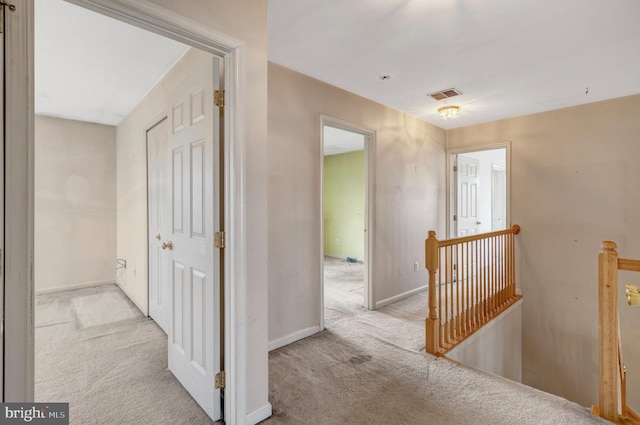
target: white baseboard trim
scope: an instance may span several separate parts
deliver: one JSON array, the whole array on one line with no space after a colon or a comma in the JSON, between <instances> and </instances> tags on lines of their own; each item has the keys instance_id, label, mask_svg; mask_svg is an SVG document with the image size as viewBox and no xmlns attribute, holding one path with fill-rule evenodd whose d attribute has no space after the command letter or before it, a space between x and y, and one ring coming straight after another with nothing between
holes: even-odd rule
<instances>
[{"instance_id":1,"label":"white baseboard trim","mask_svg":"<svg viewBox=\"0 0 640 425\"><path fill-rule=\"evenodd\" d=\"M272 415L272 406L269 402L266 405L248 414L246 418L246 425L254 425L268 418Z\"/></svg>"},{"instance_id":2,"label":"white baseboard trim","mask_svg":"<svg viewBox=\"0 0 640 425\"><path fill-rule=\"evenodd\" d=\"M316 325L311 327L300 330L290 334L283 337L269 342L269 351L277 349L302 339L317 333L321 331L320 325Z\"/></svg>"},{"instance_id":3,"label":"white baseboard trim","mask_svg":"<svg viewBox=\"0 0 640 425\"><path fill-rule=\"evenodd\" d=\"M116 284L116 281L99 281L95 282L89 282L76 284L68 285L57 287L41 289L35 289L34 292L36 295L50 293L79 289L110 284Z\"/></svg>"},{"instance_id":4,"label":"white baseboard trim","mask_svg":"<svg viewBox=\"0 0 640 425\"><path fill-rule=\"evenodd\" d=\"M427 290L428 285L423 285L423 286L416 288L394 296L377 302L376 301L375 308L378 309L388 305L396 302L408 297L416 294L423 291Z\"/></svg>"}]
</instances>

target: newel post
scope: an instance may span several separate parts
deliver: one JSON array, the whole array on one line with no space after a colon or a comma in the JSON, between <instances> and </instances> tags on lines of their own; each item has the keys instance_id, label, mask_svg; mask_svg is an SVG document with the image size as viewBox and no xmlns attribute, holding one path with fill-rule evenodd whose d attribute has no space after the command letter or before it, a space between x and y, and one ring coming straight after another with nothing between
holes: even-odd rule
<instances>
[{"instance_id":1,"label":"newel post","mask_svg":"<svg viewBox=\"0 0 640 425\"><path fill-rule=\"evenodd\" d=\"M439 340L439 331L438 318L436 306L436 273L438 269L438 242L435 231L429 231L428 238L425 242L425 265L429 273L428 299L429 307L429 314L426 320L426 353L436 354L438 350Z\"/></svg>"},{"instance_id":2,"label":"newel post","mask_svg":"<svg viewBox=\"0 0 640 425\"><path fill-rule=\"evenodd\" d=\"M617 292L618 288L618 255L616 250L617 246L614 242L604 241L601 245L599 257L599 360L599 408L601 417L613 422L618 421L618 306Z\"/></svg>"}]
</instances>

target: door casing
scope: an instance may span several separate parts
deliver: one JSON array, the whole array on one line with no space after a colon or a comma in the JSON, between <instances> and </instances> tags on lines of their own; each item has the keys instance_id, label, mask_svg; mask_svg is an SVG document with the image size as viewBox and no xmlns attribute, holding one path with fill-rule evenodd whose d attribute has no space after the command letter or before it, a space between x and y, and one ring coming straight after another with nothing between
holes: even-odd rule
<instances>
[{"instance_id":1,"label":"door casing","mask_svg":"<svg viewBox=\"0 0 640 425\"><path fill-rule=\"evenodd\" d=\"M144 0L66 0L72 3L184 43L221 57L226 70L224 79L225 99L224 133L225 207L227 241L230 241L225 257L226 278L224 282L225 340L226 377L225 418L230 423L246 423L246 266L244 163L244 113L246 101L244 82L246 49L241 41ZM4 401L33 401L34 384L33 267L33 212L34 140L33 89L34 63L33 59L34 9L33 0L22 0L5 27L7 53L12 59L8 68L5 97L6 113L6 173L5 214L5 248L13 254L5 256L5 276L4 381L12 384L4 386Z\"/></svg>"},{"instance_id":2,"label":"door casing","mask_svg":"<svg viewBox=\"0 0 640 425\"><path fill-rule=\"evenodd\" d=\"M34 9L33 0L25 0L16 4L14 12L5 8L4 43L5 60L4 91L4 126L5 145L4 168L5 175L4 198L4 329L3 402L33 401L34 393L34 304L33 298L34 198L34 118L33 111L34 99L33 74L34 60L33 29Z\"/></svg>"},{"instance_id":3,"label":"door casing","mask_svg":"<svg viewBox=\"0 0 640 425\"><path fill-rule=\"evenodd\" d=\"M4 137L5 133L4 122L4 70L5 64L4 57L4 34L0 32L0 56L2 59L2 64L0 67L0 79L3 83L0 86L0 221L3 225L0 228L0 401L4 400L3 388L4 376L4 322L1 318L4 317L4 272L5 268L4 259L4 195L5 191L4 180L4 152L5 146ZM4 20L1 24L4 25Z\"/></svg>"}]
</instances>

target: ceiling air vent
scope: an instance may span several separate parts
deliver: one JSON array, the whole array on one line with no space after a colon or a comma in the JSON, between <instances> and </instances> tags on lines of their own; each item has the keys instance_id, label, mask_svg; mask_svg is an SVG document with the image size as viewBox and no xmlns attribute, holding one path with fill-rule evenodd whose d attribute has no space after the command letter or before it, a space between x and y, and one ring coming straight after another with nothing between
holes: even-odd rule
<instances>
[{"instance_id":1,"label":"ceiling air vent","mask_svg":"<svg viewBox=\"0 0 640 425\"><path fill-rule=\"evenodd\" d=\"M430 96L436 100L441 100L457 96L462 94L460 91L454 88L444 90L440 91L429 94L429 96Z\"/></svg>"}]
</instances>

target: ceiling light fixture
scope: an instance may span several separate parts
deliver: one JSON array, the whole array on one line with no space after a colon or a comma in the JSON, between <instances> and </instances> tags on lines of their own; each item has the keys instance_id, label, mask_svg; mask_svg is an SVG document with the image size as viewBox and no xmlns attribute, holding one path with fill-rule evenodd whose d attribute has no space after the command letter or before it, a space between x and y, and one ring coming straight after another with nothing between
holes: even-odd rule
<instances>
[{"instance_id":1,"label":"ceiling light fixture","mask_svg":"<svg viewBox=\"0 0 640 425\"><path fill-rule=\"evenodd\" d=\"M446 119L448 120L453 119L458 117L458 113L460 109L458 106L445 106L438 109L439 117L442 119Z\"/></svg>"}]
</instances>

